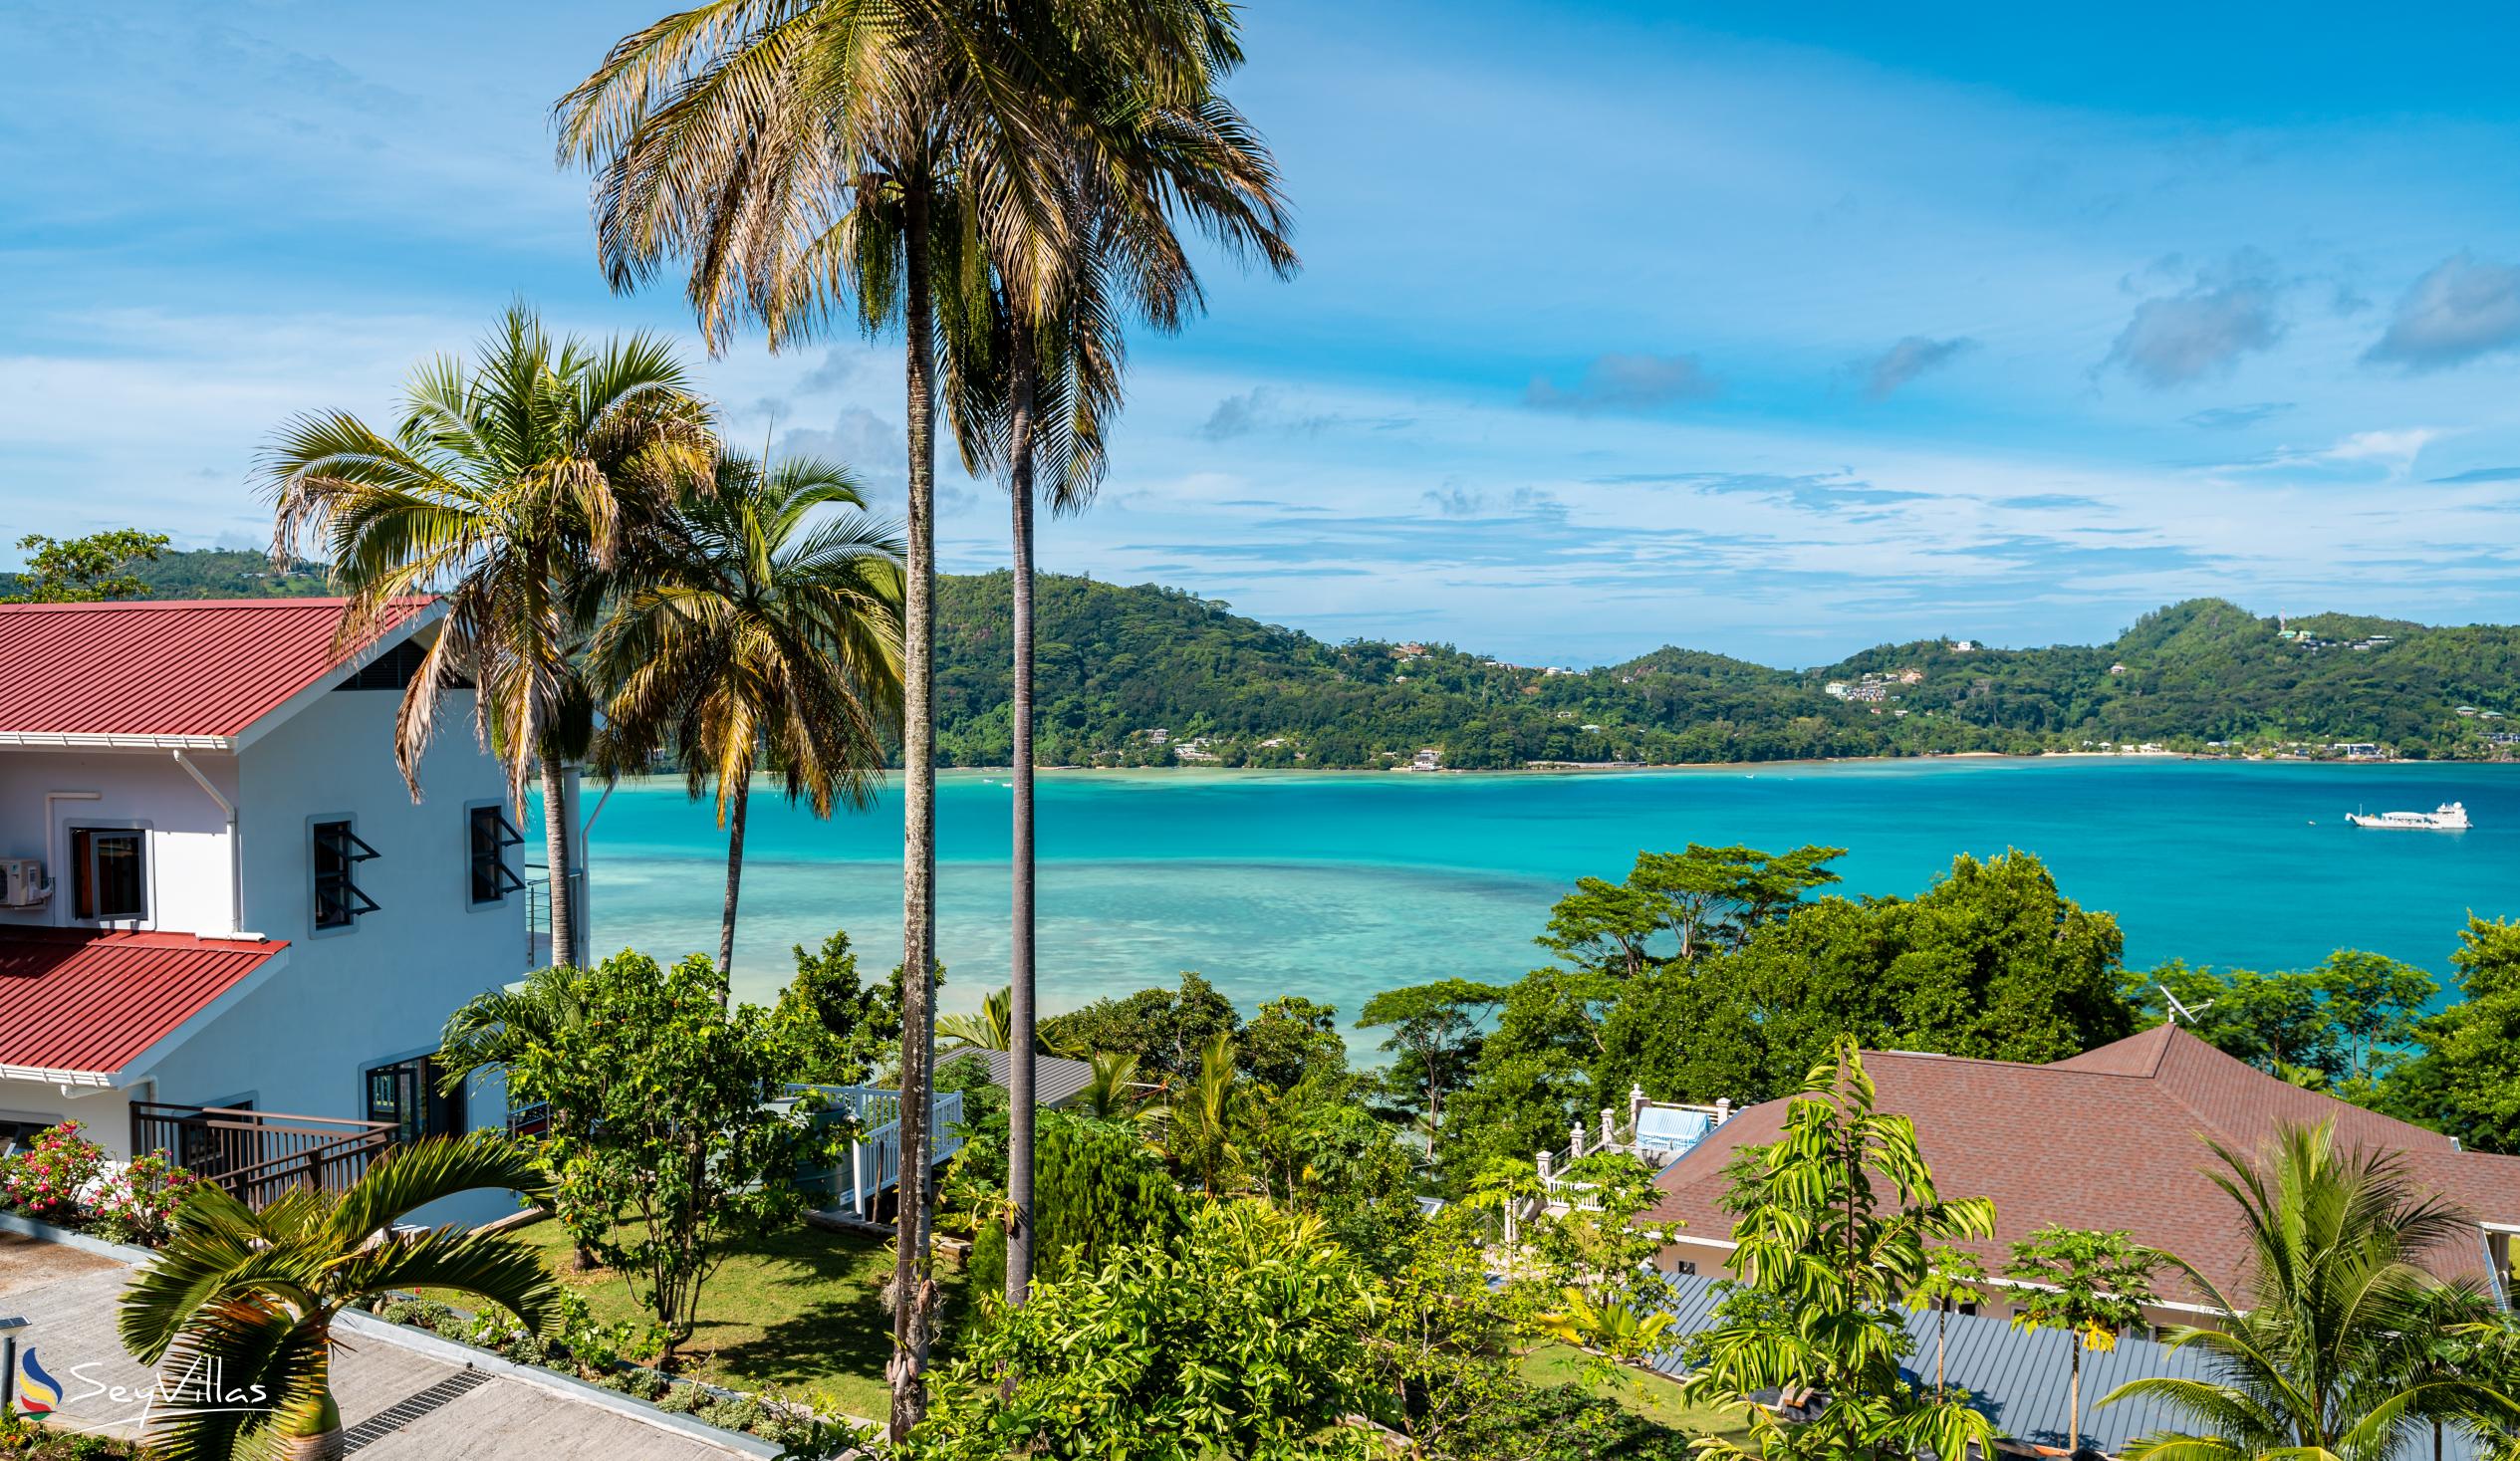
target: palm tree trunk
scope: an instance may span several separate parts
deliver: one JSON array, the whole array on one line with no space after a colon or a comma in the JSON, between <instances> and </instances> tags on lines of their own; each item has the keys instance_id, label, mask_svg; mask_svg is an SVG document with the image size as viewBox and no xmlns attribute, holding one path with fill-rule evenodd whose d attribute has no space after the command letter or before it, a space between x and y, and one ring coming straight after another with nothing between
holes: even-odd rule
<instances>
[{"instance_id":1,"label":"palm tree trunk","mask_svg":"<svg viewBox=\"0 0 2520 1461\"><path fill-rule=\"evenodd\" d=\"M578 962L574 923L576 901L570 883L571 856L570 810L566 803L566 774L556 758L548 756L541 759L548 883L548 906L552 930L553 964L574 967Z\"/></svg>"},{"instance_id":2,"label":"palm tree trunk","mask_svg":"<svg viewBox=\"0 0 2520 1461\"><path fill-rule=\"evenodd\" d=\"M895 1352L888 1366L892 1396L888 1433L898 1443L922 1417L932 1284L927 1246L934 958L934 780L931 688L933 664L934 374L927 191L922 178L907 188L904 291L908 453L906 576L903 620L904 948L894 1310Z\"/></svg>"},{"instance_id":3,"label":"palm tree trunk","mask_svg":"<svg viewBox=\"0 0 2520 1461\"><path fill-rule=\"evenodd\" d=\"M750 767L747 761L743 776L734 790L729 817L729 840L726 881L721 921L720 947L718 964L721 978L726 983L720 992L721 1008L726 1008L731 997L731 963L734 946L749 795Z\"/></svg>"},{"instance_id":4,"label":"palm tree trunk","mask_svg":"<svg viewBox=\"0 0 2520 1461\"><path fill-rule=\"evenodd\" d=\"M1031 1057L1036 1039L1033 696L1034 607L1034 383L1036 368L1029 329L1019 326L1015 334L1011 401L1009 480L1012 509L1012 923L1009 1016L1009 1227L1006 1252L1005 1292L1009 1307L1021 1307L1028 1297L1033 1257L1036 1111L1035 1073Z\"/></svg>"}]
</instances>

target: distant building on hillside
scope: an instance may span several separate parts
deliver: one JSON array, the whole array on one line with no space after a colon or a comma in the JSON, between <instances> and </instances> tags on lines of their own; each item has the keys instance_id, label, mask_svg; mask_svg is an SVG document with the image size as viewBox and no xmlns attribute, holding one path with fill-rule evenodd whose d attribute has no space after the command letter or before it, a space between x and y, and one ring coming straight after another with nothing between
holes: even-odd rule
<instances>
[{"instance_id":1,"label":"distant building on hillside","mask_svg":"<svg viewBox=\"0 0 2520 1461\"><path fill-rule=\"evenodd\" d=\"M1438 748L1420 748L1413 756L1408 769L1418 771L1432 771L1441 769L1441 756Z\"/></svg>"}]
</instances>

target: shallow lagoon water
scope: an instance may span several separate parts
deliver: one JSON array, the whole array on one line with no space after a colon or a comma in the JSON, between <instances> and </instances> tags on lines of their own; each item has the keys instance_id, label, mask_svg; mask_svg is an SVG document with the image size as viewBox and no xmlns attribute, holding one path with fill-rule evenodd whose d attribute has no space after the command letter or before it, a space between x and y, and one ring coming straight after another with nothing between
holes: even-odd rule
<instances>
[{"instance_id":1,"label":"shallow lagoon water","mask_svg":"<svg viewBox=\"0 0 2520 1461\"><path fill-rule=\"evenodd\" d=\"M1841 891L1913 895L1962 852L2036 852L2071 898L2118 915L2135 966L2174 957L2221 966L2300 967L2343 945L2376 949L2442 973L2465 913L2520 915L2520 765L2340 766L2049 757L1785 765L1640 773L1449 775L1189 772L1044 773L1040 779L1040 966L1044 1009L1054 1012L1199 970L1245 1008L1296 993L1354 1012L1373 991L1449 975L1508 980L1542 960L1532 941L1551 903L1580 874L1621 877L1638 850L1738 842L1777 852L1813 841L1847 848ZM766 1001L790 971L789 946L847 927L871 972L897 961L900 920L898 790L871 812L820 822L757 791L752 807L736 963L738 997ZM708 803L688 803L678 783L625 783L600 814L594 833L596 944L667 954L714 948L725 849ZM1008 794L1004 772L955 772L940 779L938 907L947 1009L970 1008L1006 978ZM2351 810L2427 809L2464 799L2478 827L2462 834L2368 833L2344 822Z\"/></svg>"}]
</instances>

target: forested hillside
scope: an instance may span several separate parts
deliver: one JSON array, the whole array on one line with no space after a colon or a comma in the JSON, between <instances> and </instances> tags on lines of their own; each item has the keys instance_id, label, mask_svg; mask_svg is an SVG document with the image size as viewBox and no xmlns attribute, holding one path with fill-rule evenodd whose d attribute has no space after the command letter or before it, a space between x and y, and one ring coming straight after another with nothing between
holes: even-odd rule
<instances>
[{"instance_id":1,"label":"forested hillside","mask_svg":"<svg viewBox=\"0 0 2520 1461\"><path fill-rule=\"evenodd\" d=\"M2330 612L2279 622L2218 600L2194 600L2149 613L2109 644L2002 650L1947 639L1879 646L1815 670L1783 670L1675 646L1582 673L1516 666L1445 644L1331 642L1233 613L1228 605L1176 590L1048 575L1041 581L1038 667L1041 754L1050 764L1376 767L1406 762L1431 747L1446 768L1514 768L1534 763L1696 762L2156 745L2170 750L2337 755L2338 743L2372 743L2402 757L2520 757L2520 630L2509 626L2440 627ZM953 765L1004 765L1009 747L1010 613L1004 573L945 577L940 584L938 750ZM168 554L135 569L160 597L257 597L325 592L315 565L275 575L259 554L210 551Z\"/></svg>"}]
</instances>

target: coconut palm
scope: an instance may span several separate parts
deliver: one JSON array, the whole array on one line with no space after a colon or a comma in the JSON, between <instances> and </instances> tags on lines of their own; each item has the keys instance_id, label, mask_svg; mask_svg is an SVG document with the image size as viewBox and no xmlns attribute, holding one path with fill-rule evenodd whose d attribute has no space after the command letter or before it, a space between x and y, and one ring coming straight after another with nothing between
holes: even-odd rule
<instances>
[{"instance_id":1,"label":"coconut palm","mask_svg":"<svg viewBox=\"0 0 2520 1461\"><path fill-rule=\"evenodd\" d=\"M2167 1342L2204 1350L2216 1371L2212 1379L2152 1377L2122 1384L2102 1402L2147 1396L2186 1416L2194 1428L2150 1435L2127 1447L2129 1461L2247 1461L2279 1455L2311 1461L2384 1461L2432 1414L2520 1416L2520 1407L2490 1379L2411 1364L2402 1339L2436 1315L2443 1286L2419 1264L2472 1227L2452 1206L2415 1188L2399 1155L2336 1150L2325 1125L2283 1128L2257 1162L2216 1143L2214 1180L2234 1201L2248 1244L2247 1292L2227 1295L2193 1265L2171 1257L2207 1305L2227 1316L2219 1329L2173 1329Z\"/></svg>"},{"instance_id":2,"label":"coconut palm","mask_svg":"<svg viewBox=\"0 0 2520 1461\"><path fill-rule=\"evenodd\" d=\"M515 1239L445 1227L419 1231L395 1226L411 1212L449 1195L480 1188L541 1192L545 1181L530 1155L503 1137L477 1132L463 1139L435 1138L403 1146L378 1160L349 1191L337 1194L295 1188L257 1213L220 1188L204 1185L187 1195L170 1243L127 1285L121 1302L120 1335L133 1355L172 1374L215 1372L227 1391L261 1390L269 1409L171 1407L157 1412L149 1453L173 1461L225 1461L233 1455L274 1453L298 1461L341 1457L346 1439L329 1381L334 1320L347 1308L395 1290L451 1289L506 1308L534 1332L549 1334L560 1324L560 1293L535 1249Z\"/></svg>"},{"instance_id":3,"label":"coconut palm","mask_svg":"<svg viewBox=\"0 0 2520 1461\"><path fill-rule=\"evenodd\" d=\"M1002 400L984 391L961 394L1004 422L955 420L959 440L1003 444L1012 520L1012 1023L1014 1040L1028 1044L1036 1025L1034 708L1036 495L1044 487L1053 513L1080 512L1090 501L1104 471L1106 432L1120 405L1126 312L1168 334L1202 303L1198 282L1175 226L1186 219L1230 247L1259 256L1283 278L1296 268L1275 168L1267 149L1215 88L1241 60L1232 13L1222 6L1180 13L1189 26L1176 50L1189 64L1143 71L1108 67L1089 71L1085 115L1123 123L1069 125L1061 138L1072 149L1061 200L1067 224L1046 237L1028 234L1019 215L991 238L1017 237L1032 257L998 260L1006 365ZM1031 1269L1035 1107L1030 1072L1018 1072L1010 1083L1010 1194L1016 1215L1007 1246L1006 1292L1009 1305L1023 1304Z\"/></svg>"},{"instance_id":4,"label":"coconut palm","mask_svg":"<svg viewBox=\"0 0 2520 1461\"><path fill-rule=\"evenodd\" d=\"M1220 1030L1202 1047L1199 1071L1170 1091L1150 1123L1154 1142L1184 1178L1194 1180L1210 1198L1230 1193L1243 1173L1245 1154L1240 1141L1246 1126L1248 1092L1238 1083L1231 1035Z\"/></svg>"},{"instance_id":5,"label":"coconut palm","mask_svg":"<svg viewBox=\"0 0 2520 1461\"><path fill-rule=\"evenodd\" d=\"M470 362L443 357L416 368L404 387L402 419L389 435L344 412L303 415L286 424L262 453L257 471L276 501L275 558L324 557L349 598L336 641L346 645L366 641L412 595L443 595L446 611L397 711L394 754L413 796L440 700L448 690L473 686L475 734L504 760L520 816L530 769L541 768L555 963L578 962L565 763L587 747L593 707L574 659L592 623L596 576L665 500L669 485L714 458L706 410L667 344L642 334L592 345L551 336L521 302L509 309Z\"/></svg>"},{"instance_id":6,"label":"coconut palm","mask_svg":"<svg viewBox=\"0 0 2520 1461\"><path fill-rule=\"evenodd\" d=\"M594 169L598 252L617 288L635 287L672 260L690 261L689 298L714 349L744 320L760 320L775 348L851 318L869 331L899 324L905 341L907 519L903 620L904 992L900 1129L901 1183L891 1434L902 1439L924 1410L923 1376L938 1297L931 1275L928 1111L934 1028L933 533L938 325L987 295L978 229L1009 211L976 207L985 194L1053 229L1049 90L1058 77L1040 48L1060 33L1036 24L1039 1L1011 6L991 0L724 0L669 16L625 38L558 107L563 157Z\"/></svg>"},{"instance_id":7,"label":"coconut palm","mask_svg":"<svg viewBox=\"0 0 2520 1461\"><path fill-rule=\"evenodd\" d=\"M864 516L865 499L847 472L815 460L790 461L771 468L731 454L720 459L708 490L686 489L617 576L614 600L589 655L591 679L610 690L601 760L611 769L638 766L669 746L695 801L713 781L719 821L729 835L718 960L722 978L731 974L747 815L754 772L765 760L783 797L828 819L836 804L865 809L880 790L888 741L899 729L900 543L894 529Z\"/></svg>"}]
</instances>

